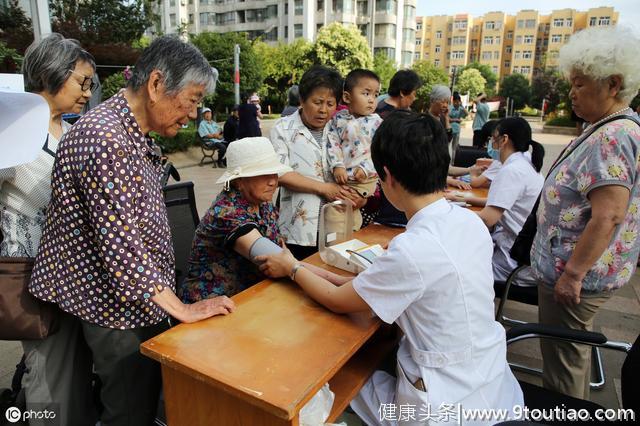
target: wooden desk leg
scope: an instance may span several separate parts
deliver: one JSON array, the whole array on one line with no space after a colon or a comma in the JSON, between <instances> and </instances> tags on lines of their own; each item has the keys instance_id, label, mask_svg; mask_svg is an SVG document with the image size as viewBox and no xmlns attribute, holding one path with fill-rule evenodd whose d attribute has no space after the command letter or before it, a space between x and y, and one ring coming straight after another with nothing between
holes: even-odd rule
<instances>
[{"instance_id":1,"label":"wooden desk leg","mask_svg":"<svg viewBox=\"0 0 640 426\"><path fill-rule=\"evenodd\" d=\"M209 426L213 425L220 426L234 425L242 426L246 425L259 426L299 426L298 415L290 420L285 420L246 402L240 398L229 394L220 389L216 388L176 370L163 365L162 370L164 396L167 421L169 426Z\"/></svg>"}]
</instances>

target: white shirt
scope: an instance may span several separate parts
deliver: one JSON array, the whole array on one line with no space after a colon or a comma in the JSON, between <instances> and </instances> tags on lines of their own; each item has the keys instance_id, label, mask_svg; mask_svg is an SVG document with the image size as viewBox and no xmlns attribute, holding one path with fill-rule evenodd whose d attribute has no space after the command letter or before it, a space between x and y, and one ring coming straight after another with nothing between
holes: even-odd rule
<instances>
[{"instance_id":1,"label":"white shirt","mask_svg":"<svg viewBox=\"0 0 640 426\"><path fill-rule=\"evenodd\" d=\"M392 240L386 253L353 280L354 289L382 320L388 323L396 322L405 333L398 352L398 362L412 382L421 376L426 384L432 406L437 408L440 403L454 404L463 400L478 408L511 408L522 401L522 393L507 364L505 334L504 328L494 320L494 305L493 276L491 268L492 244L488 230L477 215L470 211L450 204L441 199L425 207L414 215L408 223L405 232ZM418 350L427 351L451 360L457 354L468 354L462 361L429 368L418 365L409 354L412 346Z\"/></svg>"},{"instance_id":2,"label":"white shirt","mask_svg":"<svg viewBox=\"0 0 640 426\"><path fill-rule=\"evenodd\" d=\"M509 252L524 223L531 212L544 183L544 177L535 170L529 159L521 152L517 152L510 155L495 177L492 181L489 191L486 205L504 209L503 215L495 226L492 237L495 244L493 257L494 279L501 281L505 281L512 270L517 267L517 262L510 258Z\"/></svg>"},{"instance_id":3,"label":"white shirt","mask_svg":"<svg viewBox=\"0 0 640 426\"><path fill-rule=\"evenodd\" d=\"M299 110L293 114L282 118L278 120L271 131L270 138L281 163L289 166L296 172L308 178L323 182L332 182L333 178L328 163L325 146L327 141L328 122L324 129L321 144L316 140L302 121ZM305 246L315 246L317 242L320 209L323 199L315 194L296 192L280 187L280 211L278 224L281 232L287 243Z\"/></svg>"}]
</instances>

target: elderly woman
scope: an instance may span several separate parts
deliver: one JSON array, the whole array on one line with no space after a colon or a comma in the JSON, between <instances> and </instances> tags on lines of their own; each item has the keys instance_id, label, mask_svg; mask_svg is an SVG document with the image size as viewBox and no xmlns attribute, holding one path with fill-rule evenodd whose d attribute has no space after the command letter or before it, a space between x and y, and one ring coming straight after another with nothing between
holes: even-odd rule
<instances>
[{"instance_id":1,"label":"elderly woman","mask_svg":"<svg viewBox=\"0 0 640 426\"><path fill-rule=\"evenodd\" d=\"M415 71L411 70L399 70L394 75L389 82L388 97L379 101L376 108L376 113L384 119L391 113L397 109L409 109L416 99L417 91L423 84Z\"/></svg>"},{"instance_id":2,"label":"elderly woman","mask_svg":"<svg viewBox=\"0 0 640 426\"><path fill-rule=\"evenodd\" d=\"M282 163L291 167L294 171L284 174L280 180L280 213L279 226L288 247L299 259L303 259L316 252L319 223L319 214L322 204L340 199L353 199L356 208L364 206L365 199L354 193L346 186L335 184L327 158L328 124L336 109L336 105L342 94L343 80L337 71L321 66L316 66L307 71L302 77L299 86L301 108L291 115L278 120L271 132L271 141Z\"/></svg>"},{"instance_id":3,"label":"elderly woman","mask_svg":"<svg viewBox=\"0 0 640 426\"><path fill-rule=\"evenodd\" d=\"M189 274L178 290L178 294L185 303L226 295L230 297L263 279L264 275L260 272L254 257L262 254L279 252L282 240L278 226L278 210L271 202L278 185L278 176L291 172L291 168L280 163L271 143L267 138L258 137L241 139L230 145L228 152L229 170L218 179L217 183L224 183L224 188L205 214L196 231L189 261ZM339 277L324 272L319 274L333 281Z\"/></svg>"},{"instance_id":4,"label":"elderly woman","mask_svg":"<svg viewBox=\"0 0 640 426\"><path fill-rule=\"evenodd\" d=\"M67 424L87 424L90 402L87 395L92 369L99 376L102 386L100 397L104 407L100 420L105 425L151 425L156 414L160 383L159 365L139 353L139 344L167 329L169 314L183 322L192 322L233 311L234 303L225 297L189 305L181 303L175 294L174 254L160 180L162 169L149 132L171 137L187 122L196 118L196 107L206 94L211 92L215 83L211 68L207 61L197 49L173 37L159 37L140 56L127 87L83 116L60 142L52 176L52 198L29 289L35 297L58 305L64 313L59 332L48 337L52 346L65 345L66 356L58 361L59 373L70 386L61 394L54 395L54 402L72 397L75 404ZM46 361L49 352L41 354Z\"/></svg>"},{"instance_id":5,"label":"elderly woman","mask_svg":"<svg viewBox=\"0 0 640 426\"><path fill-rule=\"evenodd\" d=\"M640 152L640 124L632 114L629 103L640 87L639 60L640 40L632 32L618 28L585 30L574 35L560 51L559 64L571 83L570 98L574 112L589 123L583 134L570 144L553 166L544 184L537 215L537 231L531 252L532 269L538 281L540 323L559 325L575 329L590 330L596 313L615 291L627 283L633 274L640 250L638 231L640 224L640 181L638 159ZM578 398L589 398L590 348L583 346L542 340L541 345L544 364L544 386Z\"/></svg>"},{"instance_id":6,"label":"elderly woman","mask_svg":"<svg viewBox=\"0 0 640 426\"><path fill-rule=\"evenodd\" d=\"M0 170L0 204L1 214L0 227L2 235L0 246L0 256L35 258L37 253L45 220L47 206L51 197L51 173L60 138L71 126L61 119L63 113L80 113L91 96L92 80L95 70L94 58L81 47L76 40L66 39L55 32L39 42L34 42L26 51L23 69L26 90L39 94L48 102L50 112L48 136L39 143L44 147L34 162L14 167ZM58 367L67 354L67 348L64 344L52 345L52 341L23 341L27 371L24 379L27 407L35 409L56 409L62 424L68 424L65 420L70 408L68 399L53 399L69 390L68 383ZM46 352L53 354L49 359L41 357Z\"/></svg>"}]
</instances>

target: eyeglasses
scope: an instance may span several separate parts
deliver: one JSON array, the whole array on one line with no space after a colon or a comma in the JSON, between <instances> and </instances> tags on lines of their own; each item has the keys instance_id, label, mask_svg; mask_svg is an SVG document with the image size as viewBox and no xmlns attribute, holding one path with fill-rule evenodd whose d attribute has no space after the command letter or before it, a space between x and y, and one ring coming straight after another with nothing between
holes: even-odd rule
<instances>
[{"instance_id":1,"label":"eyeglasses","mask_svg":"<svg viewBox=\"0 0 640 426\"><path fill-rule=\"evenodd\" d=\"M93 77L89 77L79 73L73 70L70 70L70 72L78 75L83 77L84 78L82 82L80 85L82 89L83 92L86 92L87 90L92 91L96 87L96 83L93 82Z\"/></svg>"}]
</instances>

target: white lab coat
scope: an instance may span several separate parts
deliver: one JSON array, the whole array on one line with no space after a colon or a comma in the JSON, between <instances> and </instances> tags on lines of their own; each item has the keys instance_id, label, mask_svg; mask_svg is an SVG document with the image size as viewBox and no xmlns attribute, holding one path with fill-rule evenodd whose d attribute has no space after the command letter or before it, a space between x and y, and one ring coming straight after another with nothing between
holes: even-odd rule
<instances>
[{"instance_id":1,"label":"white lab coat","mask_svg":"<svg viewBox=\"0 0 640 426\"><path fill-rule=\"evenodd\" d=\"M505 329L494 320L494 295L491 265L492 243L487 229L477 215L470 211L450 204L441 199L422 209L411 218L404 233L393 239L386 254L380 257L353 281L354 289L383 321L398 324L404 333L398 353L398 380L383 372L376 372L351 403L352 408L368 424L395 425L395 420L380 421L380 404L414 405L414 421L404 421L400 424L428 424L419 412L429 407L434 412L444 404L461 404L463 408L513 409L514 405L523 403L522 392L506 361ZM421 377L426 385L426 392L419 391L412 384ZM449 419L452 424L458 420Z\"/></svg>"}]
</instances>

